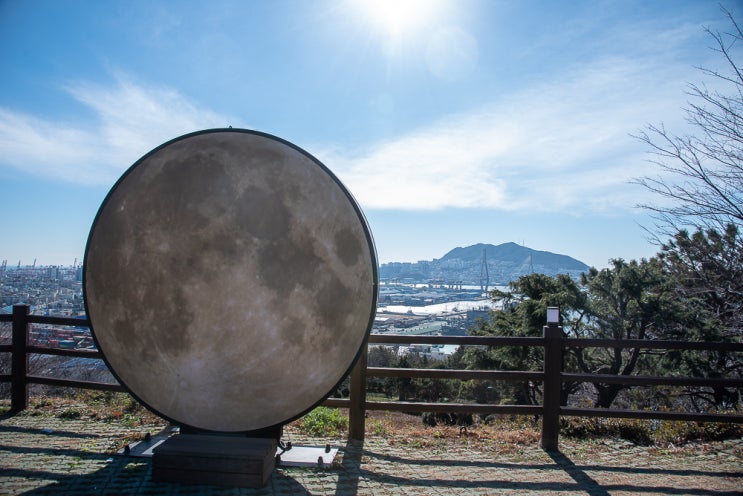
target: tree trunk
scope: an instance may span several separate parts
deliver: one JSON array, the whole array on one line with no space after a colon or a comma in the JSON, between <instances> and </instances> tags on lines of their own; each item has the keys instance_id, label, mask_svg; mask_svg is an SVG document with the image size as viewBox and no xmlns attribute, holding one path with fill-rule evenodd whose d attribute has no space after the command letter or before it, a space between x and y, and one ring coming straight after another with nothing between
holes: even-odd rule
<instances>
[{"instance_id":1,"label":"tree trunk","mask_svg":"<svg viewBox=\"0 0 743 496\"><path fill-rule=\"evenodd\" d=\"M600 408L610 408L613 402L616 398L618 394L625 387L619 384L608 384L608 385L593 383L594 386L597 392L597 398L595 403L595 407Z\"/></svg>"}]
</instances>

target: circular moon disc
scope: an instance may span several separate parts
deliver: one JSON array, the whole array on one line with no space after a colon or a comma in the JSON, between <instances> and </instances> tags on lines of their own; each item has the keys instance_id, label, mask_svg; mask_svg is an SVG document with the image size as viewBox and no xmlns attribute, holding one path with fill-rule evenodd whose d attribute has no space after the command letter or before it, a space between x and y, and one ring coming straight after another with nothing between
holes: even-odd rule
<instances>
[{"instance_id":1,"label":"circular moon disc","mask_svg":"<svg viewBox=\"0 0 743 496\"><path fill-rule=\"evenodd\" d=\"M349 371L364 344L373 321L377 294L377 270L373 241L365 219L351 195L326 167L302 150L273 136L245 130L221 129L190 134L160 146L134 164L115 185L103 203L91 229L85 254L84 291L86 308L97 344L116 377L144 404L170 420L199 429L226 432L244 432L277 426L293 420L323 400Z\"/></svg>"}]
</instances>

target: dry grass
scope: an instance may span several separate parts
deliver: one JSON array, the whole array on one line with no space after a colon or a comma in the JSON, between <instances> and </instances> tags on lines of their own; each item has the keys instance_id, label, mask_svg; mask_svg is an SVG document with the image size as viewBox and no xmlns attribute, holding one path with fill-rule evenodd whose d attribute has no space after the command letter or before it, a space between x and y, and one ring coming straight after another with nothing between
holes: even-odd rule
<instances>
[{"instance_id":1,"label":"dry grass","mask_svg":"<svg viewBox=\"0 0 743 496\"><path fill-rule=\"evenodd\" d=\"M420 416L396 412L368 411L365 427L367 439L384 439L391 444L408 446L412 448L467 447L510 453L518 452L522 447L539 445L541 424L535 417L501 416L488 423L478 421L465 429L455 426L425 427ZM692 422L663 422L626 419L591 419L569 418L562 422L561 439L599 443L614 439L621 439L631 443L649 446L659 450L678 449L685 445L700 447L711 441L743 437L743 426L736 424L703 424ZM26 415L47 415L70 420L76 419L123 423L129 427L148 426L166 427L167 422L142 406L128 394L92 391L81 391L65 395L31 395ZM288 436L301 434L302 418L283 427ZM327 437L345 440L347 432L339 431ZM9 408L9 400L0 400L0 413ZM347 417L348 411L343 409L339 413Z\"/></svg>"},{"instance_id":2,"label":"dry grass","mask_svg":"<svg viewBox=\"0 0 743 496\"><path fill-rule=\"evenodd\" d=\"M131 427L142 425L158 425L166 423L163 419L146 409L132 397L125 393L119 393L92 391L81 391L74 394L60 395L55 394L30 396L26 414L34 416L48 415L67 420L84 419L103 421L122 422ZM5 400L0 403L0 409L9 409L9 401Z\"/></svg>"},{"instance_id":3,"label":"dry grass","mask_svg":"<svg viewBox=\"0 0 743 496\"><path fill-rule=\"evenodd\" d=\"M420 416L397 412L369 411L366 418L365 431L367 439L383 438L391 445L402 445L414 448L450 448L458 446L494 450L505 453L519 450L521 446L539 444L540 436L540 424L533 422L533 418L517 417L501 417L491 424L477 423L464 429L457 426L444 426L428 427L423 424ZM285 427L286 433L290 435L301 432L300 425L301 419ZM348 434L340 431L335 437L342 438ZM343 414L347 416L347 410L341 410Z\"/></svg>"}]
</instances>

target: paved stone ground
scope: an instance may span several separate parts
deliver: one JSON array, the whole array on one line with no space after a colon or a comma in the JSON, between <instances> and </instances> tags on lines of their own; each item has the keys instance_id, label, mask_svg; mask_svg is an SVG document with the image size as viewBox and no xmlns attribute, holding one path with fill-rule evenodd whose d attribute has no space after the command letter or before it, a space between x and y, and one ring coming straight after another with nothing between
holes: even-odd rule
<instances>
[{"instance_id":1,"label":"paved stone ground","mask_svg":"<svg viewBox=\"0 0 743 496\"><path fill-rule=\"evenodd\" d=\"M466 438L438 443L429 443L406 439L372 436L361 446L334 441L341 451L333 469L276 468L266 488L254 489L156 483L151 480L151 465L148 459L126 457L113 454L117 449L146 432L157 433L163 425L128 427L124 423L89 420L62 420L57 417L30 413L0 417L0 494L21 494L212 495L424 495L571 494L610 495L620 494L705 495L743 494L743 439L675 448L639 447L624 441L585 441L561 440L561 453L547 454L535 444L502 446L468 442ZM306 438L293 433L291 441L296 445L322 446L329 440Z\"/></svg>"}]
</instances>

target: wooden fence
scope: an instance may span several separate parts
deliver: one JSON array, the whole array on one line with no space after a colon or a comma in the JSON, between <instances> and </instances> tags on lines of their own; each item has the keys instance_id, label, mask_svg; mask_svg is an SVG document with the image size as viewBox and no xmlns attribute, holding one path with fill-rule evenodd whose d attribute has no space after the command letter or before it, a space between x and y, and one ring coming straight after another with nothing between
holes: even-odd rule
<instances>
[{"instance_id":1,"label":"wooden fence","mask_svg":"<svg viewBox=\"0 0 743 496\"><path fill-rule=\"evenodd\" d=\"M448 412L484 414L513 414L542 416L541 446L550 452L558 449L559 420L561 416L579 416L714 422L743 423L743 415L571 407L560 405L560 392L563 382L585 382L631 386L650 386L654 385L743 388L743 379L637 376L565 373L562 369L564 351L569 348L595 347L620 349L697 350L743 352L743 343L721 343L644 340L583 339L564 337L561 326L549 325L543 328L543 337L422 336L370 334L369 344L405 345L418 344L440 344L495 347L522 346L544 348L543 371L454 370L368 367L366 347L350 375L350 395L348 399L328 398L322 403L328 407L349 408L349 439L364 440L366 410L416 412ZM542 382L542 405L496 405L492 404L371 401L366 400L366 377L419 378ZM11 374L0 374L0 382L11 382L11 411L21 411L27 408L29 384L117 391L126 391L120 384L68 380L28 374L28 354L41 354L87 358L103 358L99 351L62 349L30 345L28 341L30 325L47 324L65 326L89 326L88 320L30 315L27 305L14 305L12 314L0 314L0 322L12 322L12 344L0 345L0 352L11 353Z\"/></svg>"}]
</instances>

